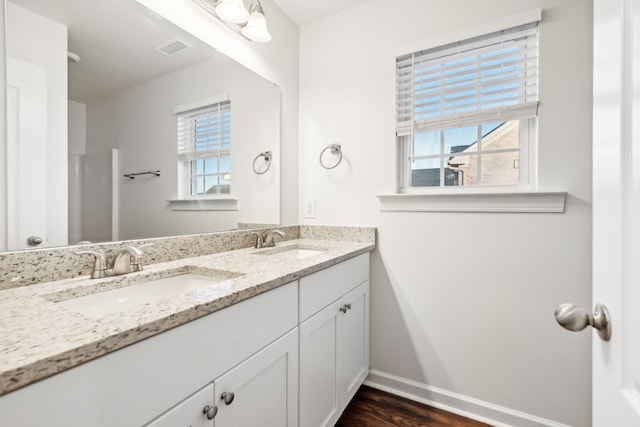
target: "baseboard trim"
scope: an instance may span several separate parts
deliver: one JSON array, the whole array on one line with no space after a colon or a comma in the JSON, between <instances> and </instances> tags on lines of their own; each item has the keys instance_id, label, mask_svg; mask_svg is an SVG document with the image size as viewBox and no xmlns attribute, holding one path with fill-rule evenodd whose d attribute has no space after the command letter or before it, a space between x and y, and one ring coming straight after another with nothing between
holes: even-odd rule
<instances>
[{"instance_id":1,"label":"baseboard trim","mask_svg":"<svg viewBox=\"0 0 640 427\"><path fill-rule=\"evenodd\" d=\"M417 382L380 371L372 369L364 383L365 385L441 409L472 419L486 423L496 427L569 427L569 426L529 414L442 389Z\"/></svg>"}]
</instances>

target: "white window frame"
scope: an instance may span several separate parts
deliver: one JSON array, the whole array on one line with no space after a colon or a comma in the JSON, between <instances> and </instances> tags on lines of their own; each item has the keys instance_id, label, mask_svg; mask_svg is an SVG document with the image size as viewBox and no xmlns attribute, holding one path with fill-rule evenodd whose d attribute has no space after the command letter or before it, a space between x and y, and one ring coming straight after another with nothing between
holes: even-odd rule
<instances>
[{"instance_id":1,"label":"white window frame","mask_svg":"<svg viewBox=\"0 0 640 427\"><path fill-rule=\"evenodd\" d=\"M536 156L534 152L537 135L537 118L519 119L519 149L489 150L489 154L518 151L519 155L520 183L516 185L505 184L501 185L450 186L416 187L411 187L412 171L410 165L412 158L412 135L398 136L397 141L398 148L397 163L398 176L397 183L397 192L403 194L425 194L447 192L446 191L471 193L482 192L498 192L531 191L536 187L536 174L532 173L536 166ZM442 147L440 154L423 157L440 158L442 163L440 182L444 182L443 174L446 167L446 158L452 157L452 153L445 153ZM480 150L478 154L478 174L481 174L481 164L482 153L487 152ZM439 131L442 133L447 129L443 129ZM443 139L441 134L441 144L443 144Z\"/></svg>"},{"instance_id":2,"label":"white window frame","mask_svg":"<svg viewBox=\"0 0 640 427\"><path fill-rule=\"evenodd\" d=\"M177 181L178 197L168 200L171 210L238 210L238 200L234 198L231 192L227 193L207 194L202 195L192 194L192 161L199 156L210 158L231 157L231 146L214 148L202 153L191 151L188 146L195 143L182 133L182 129L178 129L177 170ZM224 103L231 103L227 94L213 98L179 106L174 109L177 123L180 123L181 115L187 114L192 111L209 107L218 108ZM229 129L227 137L231 138L231 129Z\"/></svg>"},{"instance_id":3,"label":"white window frame","mask_svg":"<svg viewBox=\"0 0 640 427\"><path fill-rule=\"evenodd\" d=\"M404 193L400 192L402 169L400 163L403 157L401 147L397 147L397 174L394 191L390 194L379 194L380 210L384 212L454 212L533 213L564 213L567 191L539 191L538 186L538 143L537 126L529 126L527 148L529 185L520 187L492 187L488 186L466 187L441 187ZM540 7L506 16L474 26L467 26L454 32L440 34L427 40L418 41L400 46L396 50L395 58L406 54L463 40L536 21L541 21L542 13Z\"/></svg>"},{"instance_id":4,"label":"white window frame","mask_svg":"<svg viewBox=\"0 0 640 427\"><path fill-rule=\"evenodd\" d=\"M410 116L411 122L409 135L406 126L407 122L397 123L399 129L404 127L404 132L397 132L401 135L396 137L397 155L397 164L396 193L403 194L458 193L532 191L537 187L537 117L520 118L520 127L519 156L520 179L518 184L502 185L445 186L443 174L446 168L446 158L451 156L445 153L443 147L440 153L429 157L441 159L440 178L440 186L426 187L411 187L413 152L412 138L415 130L413 111ZM537 9L509 19L504 19L461 34L457 37L453 35L428 43L423 44L421 48L405 51L396 57L401 58L417 52L426 51L455 43L488 35L516 27L540 21L541 11ZM447 129L458 127L446 123L455 122L459 116L465 117L464 112L462 115L441 116L435 119L438 123L431 130L443 132ZM518 113L514 112L513 117L504 121L518 120ZM483 109L468 114L482 116ZM492 117L485 119L486 123L498 121ZM535 104L537 110L537 98Z\"/></svg>"}]
</instances>

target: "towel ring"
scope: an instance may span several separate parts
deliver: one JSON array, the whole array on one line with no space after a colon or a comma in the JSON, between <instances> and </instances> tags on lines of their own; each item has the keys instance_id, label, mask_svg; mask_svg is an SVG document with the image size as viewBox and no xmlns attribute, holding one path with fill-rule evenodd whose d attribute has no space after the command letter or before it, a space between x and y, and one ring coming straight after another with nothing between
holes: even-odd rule
<instances>
[{"instance_id":1,"label":"towel ring","mask_svg":"<svg viewBox=\"0 0 640 427\"><path fill-rule=\"evenodd\" d=\"M322 167L328 170L332 169L336 167L341 163L343 155L341 147L341 144L331 144L323 149L320 154L319 160ZM323 161L323 156L328 149L332 153L330 154L339 155L338 161L332 166L327 166Z\"/></svg>"},{"instance_id":2,"label":"towel ring","mask_svg":"<svg viewBox=\"0 0 640 427\"><path fill-rule=\"evenodd\" d=\"M270 168L271 166L272 157L272 153L271 151L267 151L265 152L259 153L255 158L252 165L252 168L255 173L259 175L266 173ZM267 167L262 171L258 171L256 167L256 163L259 158L262 158L260 157L264 157L264 161L267 163Z\"/></svg>"}]
</instances>

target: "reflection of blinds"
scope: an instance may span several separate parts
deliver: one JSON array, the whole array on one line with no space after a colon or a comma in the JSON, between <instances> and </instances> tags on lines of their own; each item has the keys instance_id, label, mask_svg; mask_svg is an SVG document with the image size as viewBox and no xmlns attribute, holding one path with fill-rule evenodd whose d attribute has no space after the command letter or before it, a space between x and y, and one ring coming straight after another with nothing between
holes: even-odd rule
<instances>
[{"instance_id":1,"label":"reflection of blinds","mask_svg":"<svg viewBox=\"0 0 640 427\"><path fill-rule=\"evenodd\" d=\"M213 154L217 155L230 149L231 141L231 109L230 100L221 102L186 111L177 113L178 145L178 157L182 160L194 160L209 157Z\"/></svg>"},{"instance_id":2,"label":"reflection of blinds","mask_svg":"<svg viewBox=\"0 0 640 427\"><path fill-rule=\"evenodd\" d=\"M408 135L414 131L424 131L460 127L491 122L499 122L536 116L538 103L538 23L536 22L482 36L402 56L396 58L396 135Z\"/></svg>"}]
</instances>

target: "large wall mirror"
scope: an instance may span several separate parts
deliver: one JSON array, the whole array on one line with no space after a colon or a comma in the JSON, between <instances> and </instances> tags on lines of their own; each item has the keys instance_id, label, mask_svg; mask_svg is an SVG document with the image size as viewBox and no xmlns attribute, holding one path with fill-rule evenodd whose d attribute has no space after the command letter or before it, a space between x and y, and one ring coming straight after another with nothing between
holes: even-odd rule
<instances>
[{"instance_id":1,"label":"large wall mirror","mask_svg":"<svg viewBox=\"0 0 640 427\"><path fill-rule=\"evenodd\" d=\"M279 224L280 92L276 86L149 11L134 0L6 0L7 127L7 201L0 200L7 212L6 244L1 251L154 237L227 230L257 224ZM179 126L192 152L178 155L179 115L186 121Z\"/></svg>"}]
</instances>

